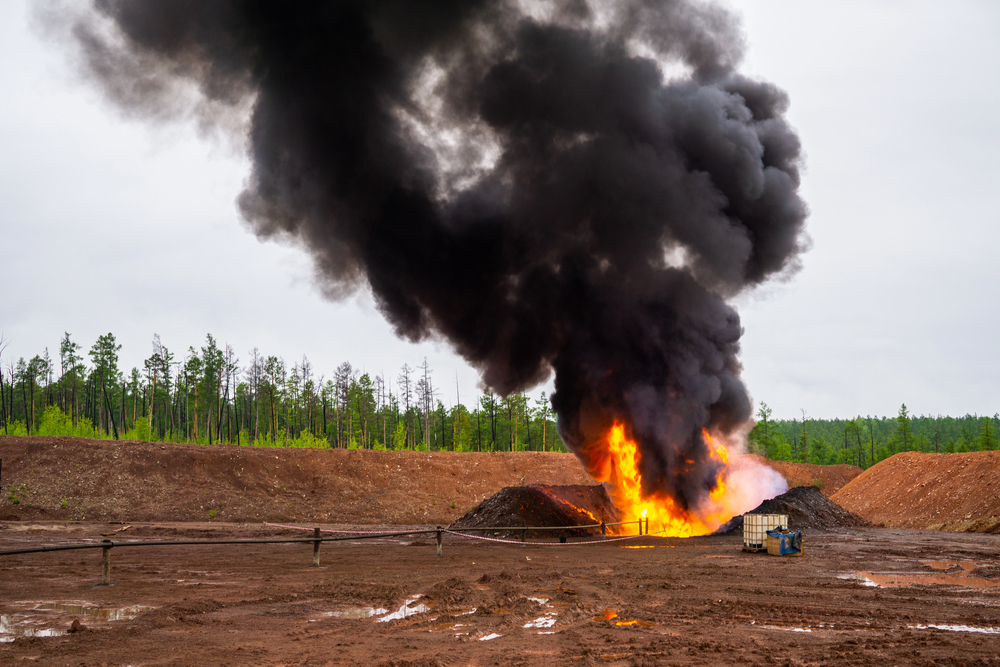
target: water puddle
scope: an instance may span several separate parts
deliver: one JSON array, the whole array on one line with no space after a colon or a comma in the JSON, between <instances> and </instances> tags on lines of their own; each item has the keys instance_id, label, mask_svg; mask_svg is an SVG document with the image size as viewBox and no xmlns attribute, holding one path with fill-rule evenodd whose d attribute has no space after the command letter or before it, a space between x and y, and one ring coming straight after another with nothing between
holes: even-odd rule
<instances>
[{"instance_id":1,"label":"water puddle","mask_svg":"<svg viewBox=\"0 0 1000 667\"><path fill-rule=\"evenodd\" d=\"M934 629L947 631L976 633L987 634L1000 634L1000 628L985 628L963 625L946 625L930 624L928 625L911 625L907 628L914 629Z\"/></svg>"},{"instance_id":2,"label":"water puddle","mask_svg":"<svg viewBox=\"0 0 1000 667\"><path fill-rule=\"evenodd\" d=\"M979 567L975 562L969 561L920 561L919 562L937 570L948 570L954 567L959 567L966 573Z\"/></svg>"},{"instance_id":3,"label":"water puddle","mask_svg":"<svg viewBox=\"0 0 1000 667\"><path fill-rule=\"evenodd\" d=\"M619 548L628 549L639 549L662 548L676 548L676 545L624 545Z\"/></svg>"},{"instance_id":4,"label":"water puddle","mask_svg":"<svg viewBox=\"0 0 1000 667\"><path fill-rule=\"evenodd\" d=\"M340 610L323 613L321 616L325 618L363 619L388 613L388 610L384 608L366 607L353 607Z\"/></svg>"},{"instance_id":5,"label":"water puddle","mask_svg":"<svg viewBox=\"0 0 1000 667\"><path fill-rule=\"evenodd\" d=\"M24 607L24 611L0 615L0 642L11 642L18 637L42 637L57 636L65 634L74 620L79 620L85 627L117 621L130 620L155 607L139 605L118 608L101 608L82 601L57 602L32 602L14 603L14 607Z\"/></svg>"},{"instance_id":6,"label":"water puddle","mask_svg":"<svg viewBox=\"0 0 1000 667\"><path fill-rule=\"evenodd\" d=\"M996 588L1000 587L1000 580L994 580L970 576L969 573L977 567L975 563L967 562L953 562L921 561L937 571L929 573L901 572L856 572L839 578L858 581L867 586L886 588L895 588L919 585L938 585L980 589ZM957 566L960 570L951 572Z\"/></svg>"},{"instance_id":7,"label":"water puddle","mask_svg":"<svg viewBox=\"0 0 1000 667\"><path fill-rule=\"evenodd\" d=\"M558 615L554 612L550 612L523 625L522 628L549 628L554 626Z\"/></svg>"},{"instance_id":8,"label":"water puddle","mask_svg":"<svg viewBox=\"0 0 1000 667\"><path fill-rule=\"evenodd\" d=\"M594 617L593 621L610 621L618 617L618 612L609 608L604 609L606 610L601 611L598 615Z\"/></svg>"},{"instance_id":9,"label":"water puddle","mask_svg":"<svg viewBox=\"0 0 1000 667\"><path fill-rule=\"evenodd\" d=\"M812 628L789 627L781 626L777 626L761 624L762 625L756 626L765 629L769 629L793 632L806 633L812 633ZM751 625L755 625L757 623L752 621Z\"/></svg>"},{"instance_id":10,"label":"water puddle","mask_svg":"<svg viewBox=\"0 0 1000 667\"><path fill-rule=\"evenodd\" d=\"M399 620L414 615L426 612L430 610L430 606L426 604L417 602L422 596L418 594L408 598L406 602L396 611L379 618L377 622L386 622L394 620Z\"/></svg>"}]
</instances>

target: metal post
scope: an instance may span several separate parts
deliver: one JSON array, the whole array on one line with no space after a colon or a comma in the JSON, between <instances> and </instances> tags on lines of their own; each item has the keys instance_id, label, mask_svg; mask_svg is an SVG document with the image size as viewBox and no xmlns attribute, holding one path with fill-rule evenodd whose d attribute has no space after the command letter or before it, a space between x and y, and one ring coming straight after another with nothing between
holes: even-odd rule
<instances>
[{"instance_id":1,"label":"metal post","mask_svg":"<svg viewBox=\"0 0 1000 667\"><path fill-rule=\"evenodd\" d=\"M646 517L645 522L645 530L647 536L649 533L649 521L648 517Z\"/></svg>"},{"instance_id":2,"label":"metal post","mask_svg":"<svg viewBox=\"0 0 1000 667\"><path fill-rule=\"evenodd\" d=\"M639 537L643 535L642 523L642 520L640 519L638 522Z\"/></svg>"},{"instance_id":3,"label":"metal post","mask_svg":"<svg viewBox=\"0 0 1000 667\"><path fill-rule=\"evenodd\" d=\"M522 528L520 538L521 536L521 542L524 543L525 541L526 533L526 529Z\"/></svg>"},{"instance_id":4,"label":"metal post","mask_svg":"<svg viewBox=\"0 0 1000 667\"><path fill-rule=\"evenodd\" d=\"M601 526L601 533L602 539L606 539L606 525L605 521L602 521Z\"/></svg>"},{"instance_id":5,"label":"metal post","mask_svg":"<svg viewBox=\"0 0 1000 667\"><path fill-rule=\"evenodd\" d=\"M314 531L314 536L315 540L313 543L313 558L312 567L320 567L320 560L319 553L321 541L319 540L320 536L320 528L315 526Z\"/></svg>"},{"instance_id":6,"label":"metal post","mask_svg":"<svg viewBox=\"0 0 1000 667\"><path fill-rule=\"evenodd\" d=\"M108 545L102 547L102 578L101 585L108 586L110 585L110 571L111 567L110 556L112 545L110 540L105 539L101 542Z\"/></svg>"},{"instance_id":7,"label":"metal post","mask_svg":"<svg viewBox=\"0 0 1000 667\"><path fill-rule=\"evenodd\" d=\"M437 526L436 540L437 550L437 556L443 556L442 545L442 530L440 526Z\"/></svg>"}]
</instances>

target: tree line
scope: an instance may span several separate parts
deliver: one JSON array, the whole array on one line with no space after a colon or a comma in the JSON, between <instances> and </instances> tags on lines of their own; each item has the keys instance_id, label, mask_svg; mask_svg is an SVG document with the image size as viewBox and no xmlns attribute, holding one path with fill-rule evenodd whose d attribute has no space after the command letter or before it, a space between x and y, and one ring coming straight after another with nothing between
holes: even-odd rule
<instances>
[{"instance_id":1,"label":"tree line","mask_svg":"<svg viewBox=\"0 0 1000 667\"><path fill-rule=\"evenodd\" d=\"M127 373L118 367L119 344L112 333L100 336L87 352L65 332L54 360L47 349L40 355L3 364L4 341L0 339L0 432L12 435L64 435L209 444L224 443L271 446L470 451L567 451L557 435L548 397L543 392L533 400L523 393L500 397L489 391L474 397L470 407L462 403L456 378L454 405L446 406L427 359L415 368L405 363L395 378L360 371L345 361L329 376L319 375L307 357L290 364L279 356L266 356L254 347L241 362L231 345L220 345L210 333L202 346L176 355L154 334L151 355Z\"/></svg>"},{"instance_id":2,"label":"tree line","mask_svg":"<svg viewBox=\"0 0 1000 667\"><path fill-rule=\"evenodd\" d=\"M30 359L3 360L7 342L0 338L0 432L11 435L58 435L211 444L220 442L264 446L473 451L567 451L557 434L549 400L543 392L534 400L522 393L502 398L488 391L472 398L470 407L462 403L456 380L454 405L446 406L427 359L414 368L405 363L395 378L360 371L345 361L330 376L318 375L306 355L289 365L281 356L266 356L254 347L242 362L229 344L220 346L210 333L201 348L189 347L181 356L171 351L154 334L151 356L125 374L119 367L120 345L111 333L99 336L87 352L65 332L54 360L47 349ZM748 441L748 451L773 459L821 464L849 463L866 468L901 451L958 452L994 450L999 447L1000 415L952 417L911 416L904 403L896 416L860 416L850 419L810 419L803 410L801 420L775 420L767 403L760 403Z\"/></svg>"},{"instance_id":3,"label":"tree line","mask_svg":"<svg viewBox=\"0 0 1000 667\"><path fill-rule=\"evenodd\" d=\"M773 420L767 403L761 403L756 414L757 421L748 438L748 450L771 459L830 465L847 463L866 468L897 453L908 451L946 453L996 450L999 446L1000 414L989 416L967 415L963 417L931 416L911 416L906 405L902 404L896 416L860 416L850 419L809 419L804 410L801 420Z\"/></svg>"}]
</instances>

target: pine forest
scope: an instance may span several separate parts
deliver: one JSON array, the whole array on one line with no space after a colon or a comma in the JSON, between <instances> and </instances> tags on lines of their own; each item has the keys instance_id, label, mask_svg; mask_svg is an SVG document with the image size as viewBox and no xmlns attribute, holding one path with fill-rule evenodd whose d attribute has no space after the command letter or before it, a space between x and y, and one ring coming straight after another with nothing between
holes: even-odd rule
<instances>
[{"instance_id":1,"label":"pine forest","mask_svg":"<svg viewBox=\"0 0 1000 667\"><path fill-rule=\"evenodd\" d=\"M558 436L548 397L543 393L533 398L523 393L500 397L488 391L474 398L471 408L462 403L456 389L455 403L447 407L427 360L414 367L404 364L395 377L359 371L345 361L329 376L318 374L306 356L291 365L277 356L265 356L255 347L242 363L230 345L221 346L208 334L204 345L177 356L154 335L151 356L125 374L118 366L119 345L112 333L100 336L87 352L66 333L61 342L57 360L47 350L31 359L3 360L5 342L0 339L0 432L10 435L72 436L207 444L222 443L257 446L472 451L567 451ZM820 464L851 464L866 468L901 451L962 452L998 449L999 416L911 416L904 403L895 416L859 416L848 419L811 419L803 409L801 419L774 419L767 403L759 404L747 445L748 451L771 459Z\"/></svg>"}]
</instances>

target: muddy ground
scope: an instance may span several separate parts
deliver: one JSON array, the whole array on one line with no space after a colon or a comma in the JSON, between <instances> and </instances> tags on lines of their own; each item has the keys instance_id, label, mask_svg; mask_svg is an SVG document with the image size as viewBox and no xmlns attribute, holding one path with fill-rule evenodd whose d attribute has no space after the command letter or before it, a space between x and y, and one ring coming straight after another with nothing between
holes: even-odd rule
<instances>
[{"instance_id":1,"label":"muddy ground","mask_svg":"<svg viewBox=\"0 0 1000 667\"><path fill-rule=\"evenodd\" d=\"M0 613L9 632L28 627L65 631L75 619L89 629L51 637L22 637L0 645L0 664L79 665L796 665L1000 665L1000 536L860 528L833 533L806 532L804 557L775 557L741 552L741 537L674 539L641 538L603 544L546 546L493 543L445 536L442 557L436 556L433 536L322 544L320 569L310 568L312 545L115 548L112 552L112 587L93 587L100 579L100 550L74 551L0 557ZM91 540L123 526L100 523L5 523L0 523L0 549ZM113 539L163 539L299 534L255 524L134 524ZM136 607L132 620L99 621L97 613ZM398 620L378 621L406 605L419 611Z\"/></svg>"}]
</instances>

